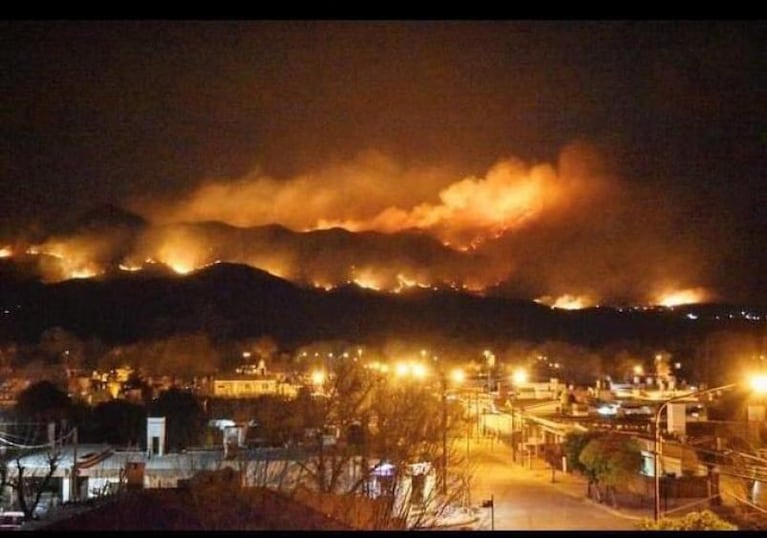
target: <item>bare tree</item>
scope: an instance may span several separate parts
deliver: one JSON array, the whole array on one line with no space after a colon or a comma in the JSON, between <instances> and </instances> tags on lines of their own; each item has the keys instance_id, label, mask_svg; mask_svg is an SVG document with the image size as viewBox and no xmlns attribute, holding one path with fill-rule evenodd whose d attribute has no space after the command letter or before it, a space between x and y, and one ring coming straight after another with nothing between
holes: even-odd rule
<instances>
[{"instance_id":1,"label":"bare tree","mask_svg":"<svg viewBox=\"0 0 767 538\"><path fill-rule=\"evenodd\" d=\"M463 431L463 412L458 402L444 401L439 383L413 380L399 381L365 368L354 361L339 361L328 375L320 396L307 400L301 413L312 436L299 463L301 474L299 485L324 497L335 496L338 505L348 512L360 503L369 503L366 528L409 528L421 526L427 521L439 516L446 506L459 502L467 485L465 465L461 465L459 453L447 439L455 432ZM442 486L443 475L448 482ZM448 464L444 474L441 467Z\"/></svg>"},{"instance_id":2,"label":"bare tree","mask_svg":"<svg viewBox=\"0 0 767 538\"><path fill-rule=\"evenodd\" d=\"M50 490L62 456L61 444L64 438L51 438L51 426L38 423L19 423L8 429L0 439L4 446L0 460L0 486L11 491L11 503L24 512L26 519L33 519L45 492ZM44 442L47 436L50 442Z\"/></svg>"}]
</instances>

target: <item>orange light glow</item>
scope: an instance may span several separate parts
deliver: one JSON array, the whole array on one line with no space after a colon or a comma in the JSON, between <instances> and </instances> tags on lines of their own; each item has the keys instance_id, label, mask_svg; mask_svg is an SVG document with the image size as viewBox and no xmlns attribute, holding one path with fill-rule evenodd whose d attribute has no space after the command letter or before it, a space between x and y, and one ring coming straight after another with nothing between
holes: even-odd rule
<instances>
[{"instance_id":1,"label":"orange light glow","mask_svg":"<svg viewBox=\"0 0 767 538\"><path fill-rule=\"evenodd\" d=\"M374 270L369 268L358 270L353 270L353 275L352 282L362 288L371 289L379 292L382 288L381 279L376 274Z\"/></svg>"},{"instance_id":2,"label":"orange light glow","mask_svg":"<svg viewBox=\"0 0 767 538\"><path fill-rule=\"evenodd\" d=\"M596 303L589 297L584 295L578 296L567 294L555 298L548 296L540 297L534 301L549 306L555 309L576 310L590 307Z\"/></svg>"},{"instance_id":3,"label":"orange light glow","mask_svg":"<svg viewBox=\"0 0 767 538\"><path fill-rule=\"evenodd\" d=\"M165 263L172 269L172 270L178 274L184 275L194 271L195 267L192 265L180 261L170 260Z\"/></svg>"},{"instance_id":4,"label":"orange light glow","mask_svg":"<svg viewBox=\"0 0 767 538\"><path fill-rule=\"evenodd\" d=\"M157 252L156 259L169 267L176 273L184 275L193 271L198 267L203 265L203 261L198 253L197 245L188 240L179 240L175 241L169 241L163 244Z\"/></svg>"},{"instance_id":5,"label":"orange light glow","mask_svg":"<svg viewBox=\"0 0 767 538\"><path fill-rule=\"evenodd\" d=\"M750 383L752 390L758 394L767 394L767 375L763 374L753 375Z\"/></svg>"},{"instance_id":6,"label":"orange light glow","mask_svg":"<svg viewBox=\"0 0 767 538\"><path fill-rule=\"evenodd\" d=\"M276 260L267 260L247 264L253 267L257 267L278 278L290 280L291 273L285 265Z\"/></svg>"},{"instance_id":7,"label":"orange light glow","mask_svg":"<svg viewBox=\"0 0 767 538\"><path fill-rule=\"evenodd\" d=\"M5 246L1 248L0 249L0 258L7 258L13 256L13 251L11 247L9 246Z\"/></svg>"},{"instance_id":8,"label":"orange light glow","mask_svg":"<svg viewBox=\"0 0 767 538\"><path fill-rule=\"evenodd\" d=\"M93 260L100 246L83 239L75 239L73 240L48 240L44 244L31 246L26 250L27 254L48 256L55 259L57 263L45 270L42 279L47 282L57 282L62 280L91 278L104 272L104 267Z\"/></svg>"},{"instance_id":9,"label":"orange light glow","mask_svg":"<svg viewBox=\"0 0 767 538\"><path fill-rule=\"evenodd\" d=\"M118 266L120 270L130 272L140 271L143 268L140 266L126 263L122 263Z\"/></svg>"},{"instance_id":10,"label":"orange light glow","mask_svg":"<svg viewBox=\"0 0 767 538\"><path fill-rule=\"evenodd\" d=\"M93 278L102 272L97 269L85 267L86 268L79 268L71 271L65 279L82 279Z\"/></svg>"},{"instance_id":11,"label":"orange light glow","mask_svg":"<svg viewBox=\"0 0 767 538\"><path fill-rule=\"evenodd\" d=\"M689 288L680 290L668 291L658 295L654 304L668 308L672 308L676 306L688 304L695 304L700 303L708 299L709 293L702 288Z\"/></svg>"},{"instance_id":12,"label":"orange light glow","mask_svg":"<svg viewBox=\"0 0 767 538\"><path fill-rule=\"evenodd\" d=\"M369 289L376 291L380 291L381 289L379 285L372 279L368 279L359 277L351 281L356 285L362 288Z\"/></svg>"},{"instance_id":13,"label":"orange light glow","mask_svg":"<svg viewBox=\"0 0 767 538\"><path fill-rule=\"evenodd\" d=\"M391 290L395 293L400 293L404 290L411 288L418 287L422 288L427 289L431 287L428 283L419 282L417 279L410 278L400 273L396 275L397 283L396 287Z\"/></svg>"}]
</instances>

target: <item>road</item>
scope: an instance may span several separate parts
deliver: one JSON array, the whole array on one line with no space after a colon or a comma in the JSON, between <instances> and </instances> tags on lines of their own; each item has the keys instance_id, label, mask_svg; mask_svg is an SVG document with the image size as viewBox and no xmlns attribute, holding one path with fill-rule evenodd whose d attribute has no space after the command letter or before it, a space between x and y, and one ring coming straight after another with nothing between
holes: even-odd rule
<instances>
[{"instance_id":1,"label":"road","mask_svg":"<svg viewBox=\"0 0 767 538\"><path fill-rule=\"evenodd\" d=\"M583 498L576 498L577 489L566 492L551 483L551 472L540 462L532 469L512 462L510 448L498 442L472 442L470 449L473 472L471 499L476 506L483 500L494 496L494 530L636 530L636 521L610 512ZM490 508L482 509L482 519L475 528L486 530L491 529Z\"/></svg>"}]
</instances>

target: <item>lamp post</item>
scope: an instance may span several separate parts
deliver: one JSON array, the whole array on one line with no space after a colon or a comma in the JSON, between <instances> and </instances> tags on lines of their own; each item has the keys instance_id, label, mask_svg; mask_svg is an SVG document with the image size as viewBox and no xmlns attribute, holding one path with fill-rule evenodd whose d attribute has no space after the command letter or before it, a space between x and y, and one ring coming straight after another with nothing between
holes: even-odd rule
<instances>
[{"instance_id":1,"label":"lamp post","mask_svg":"<svg viewBox=\"0 0 767 538\"><path fill-rule=\"evenodd\" d=\"M439 372L441 396L441 440L442 444L440 472L440 491L442 495L447 495L447 469L448 465L447 456L448 449L447 436L448 425L447 422L447 406L448 380L444 371L440 368ZM465 375L461 369L456 369L451 372L451 378L455 383L459 384L463 382Z\"/></svg>"},{"instance_id":2,"label":"lamp post","mask_svg":"<svg viewBox=\"0 0 767 538\"><path fill-rule=\"evenodd\" d=\"M447 468L448 464L447 460L448 446L447 440L448 418L447 407L448 385L448 379L443 369L439 368L437 374L439 378L440 390L441 418L441 442L442 448L440 457L439 488L441 494L447 495ZM394 373L395 376L402 379L422 379L430 373L424 364L416 362L407 363L403 362L399 362L395 364ZM465 375L461 369L456 369L451 372L450 378L454 383L459 384L463 382Z\"/></svg>"},{"instance_id":3,"label":"lamp post","mask_svg":"<svg viewBox=\"0 0 767 538\"><path fill-rule=\"evenodd\" d=\"M440 490L442 495L447 495L447 384L445 376L443 372L440 372L441 393L442 415L441 429L442 437L441 465Z\"/></svg>"},{"instance_id":4,"label":"lamp post","mask_svg":"<svg viewBox=\"0 0 767 538\"><path fill-rule=\"evenodd\" d=\"M654 519L657 523L661 516L660 493L660 477L659 468L660 456L662 456L662 440L660 426L660 419L662 411L670 403L692 396L698 396L713 392L727 390L738 385L740 383L733 383L725 385L702 390L694 391L664 400L659 406L654 415L654 515ZM764 376L759 376L752 379L751 384L755 392L765 392L767 389L767 383Z\"/></svg>"}]
</instances>

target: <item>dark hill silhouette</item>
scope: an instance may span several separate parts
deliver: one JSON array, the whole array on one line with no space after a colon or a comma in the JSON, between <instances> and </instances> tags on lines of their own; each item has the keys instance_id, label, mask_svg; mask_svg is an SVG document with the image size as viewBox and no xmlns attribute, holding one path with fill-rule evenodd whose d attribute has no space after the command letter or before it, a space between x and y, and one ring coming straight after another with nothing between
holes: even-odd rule
<instances>
[{"instance_id":1,"label":"dark hill silhouette","mask_svg":"<svg viewBox=\"0 0 767 538\"><path fill-rule=\"evenodd\" d=\"M388 234L377 232L353 232L340 228L305 231L297 231L275 224L242 228L216 221L161 224L151 224L141 217L114 205L97 206L64 225L48 231L48 235L35 242L43 253L54 247L64 245L78 256L83 256L107 271L118 268L121 263L135 266L149 259L173 263L169 256L187 256L187 262L198 266L220 261L245 264L285 274L294 282L307 283L321 281L339 285L373 271L383 287L396 287L400 274L432 283L463 282L467 279L495 280L498 276L484 257L451 249L427 234L413 230ZM31 266L29 272L47 280L65 278L67 273L54 267L42 268Z\"/></svg>"},{"instance_id":2,"label":"dark hill silhouette","mask_svg":"<svg viewBox=\"0 0 767 538\"><path fill-rule=\"evenodd\" d=\"M98 231L113 230L119 228L137 231L147 226L148 222L143 217L112 204L104 204L93 208L82 214L62 229L56 232L64 234L73 234L88 231Z\"/></svg>"},{"instance_id":3,"label":"dark hill silhouette","mask_svg":"<svg viewBox=\"0 0 767 538\"><path fill-rule=\"evenodd\" d=\"M638 339L647 344L700 336L715 325L710 319L688 319L685 314L695 311L692 305L683 310L620 311L610 308L595 308L578 311L555 310L533 302L497 297L484 297L443 290L416 289L398 294L385 294L347 285L329 292L298 286L252 267L219 262L185 276L146 272L126 273L121 277L75 280L45 285L35 282L0 281L3 302L14 305L9 314L0 316L0 333L15 340L36 341L44 329L59 326L84 338L96 336L107 342L122 343L202 330L215 338L242 338L269 334L288 347L317 340L338 339L361 342L397 337L418 341L429 335L439 335L467 342L500 342L522 339L535 341L560 340L593 347L610 341ZM741 319L716 322L745 327L749 324ZM714 307L700 306L701 316Z\"/></svg>"}]
</instances>

